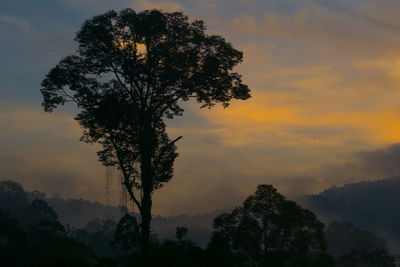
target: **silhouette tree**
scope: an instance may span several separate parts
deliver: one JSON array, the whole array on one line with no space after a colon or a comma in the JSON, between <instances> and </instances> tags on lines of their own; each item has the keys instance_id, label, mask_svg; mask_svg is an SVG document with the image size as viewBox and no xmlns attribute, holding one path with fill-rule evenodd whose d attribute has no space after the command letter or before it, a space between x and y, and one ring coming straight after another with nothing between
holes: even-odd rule
<instances>
[{"instance_id":1,"label":"silhouette tree","mask_svg":"<svg viewBox=\"0 0 400 267\"><path fill-rule=\"evenodd\" d=\"M47 202L41 199L34 199L31 204L25 208L24 214L24 218L30 223L34 224L38 223L42 221L56 221L58 218L58 216L54 210L49 206Z\"/></svg>"},{"instance_id":2,"label":"silhouette tree","mask_svg":"<svg viewBox=\"0 0 400 267\"><path fill-rule=\"evenodd\" d=\"M152 251L151 266L181 267L192 266L209 266L205 260L204 251L193 242L185 237L188 231L187 227L176 227L176 234L177 240L164 240L161 242L154 242L151 247Z\"/></svg>"},{"instance_id":3,"label":"silhouette tree","mask_svg":"<svg viewBox=\"0 0 400 267\"><path fill-rule=\"evenodd\" d=\"M130 253L133 251L135 251L138 246L139 242L140 235L138 229L138 225L136 217L131 215L127 213L126 215L121 218L117 226L114 237L114 242L113 240L112 245L117 247L126 253Z\"/></svg>"},{"instance_id":4,"label":"silhouette tree","mask_svg":"<svg viewBox=\"0 0 400 267\"><path fill-rule=\"evenodd\" d=\"M31 204L23 209L19 220L10 216L10 214L0 212L0 257L2 266L93 266L95 258L92 249L78 240L67 235L63 225L57 221L57 214L42 200L34 200Z\"/></svg>"},{"instance_id":5,"label":"silhouette tree","mask_svg":"<svg viewBox=\"0 0 400 267\"><path fill-rule=\"evenodd\" d=\"M222 214L214 219L214 236L225 239L231 248L243 262L252 266L264 266L270 264L274 266L333 266L333 259L325 253L326 249L326 243L323 230L324 226L311 211L302 208L294 202L286 200L284 196L278 193L277 190L270 185L259 185L255 194L248 197L245 201L242 206L236 208L229 214Z\"/></svg>"},{"instance_id":6,"label":"silhouette tree","mask_svg":"<svg viewBox=\"0 0 400 267\"><path fill-rule=\"evenodd\" d=\"M0 211L0 256L2 265L7 266L23 266L23 257L26 252L25 246L23 245L27 243L27 237L25 232L21 229L17 220L11 216L8 212L4 212Z\"/></svg>"},{"instance_id":7,"label":"silhouette tree","mask_svg":"<svg viewBox=\"0 0 400 267\"><path fill-rule=\"evenodd\" d=\"M40 235L44 232L59 233L65 233L65 228L58 220L58 216L54 210L50 207L46 201L39 199L34 199L30 205L25 208L21 221L23 228L27 229L28 231L35 232Z\"/></svg>"},{"instance_id":8,"label":"silhouette tree","mask_svg":"<svg viewBox=\"0 0 400 267\"><path fill-rule=\"evenodd\" d=\"M176 230L176 237L179 241L183 241L181 240L187 235L188 231L187 227L177 227Z\"/></svg>"},{"instance_id":9,"label":"silhouette tree","mask_svg":"<svg viewBox=\"0 0 400 267\"><path fill-rule=\"evenodd\" d=\"M214 232L210 239L208 244L206 250L205 249L208 265L209 266L215 267L224 266L240 266L240 260L235 260L234 255L231 248L230 243L224 235L218 232Z\"/></svg>"},{"instance_id":10,"label":"silhouette tree","mask_svg":"<svg viewBox=\"0 0 400 267\"><path fill-rule=\"evenodd\" d=\"M117 225L117 223L111 218L106 216L103 220L98 219L90 220L84 228L78 229L73 229L71 235L76 238L82 241L92 248L93 248L95 252L103 257L111 257L116 255L116 250L112 247Z\"/></svg>"},{"instance_id":11,"label":"silhouette tree","mask_svg":"<svg viewBox=\"0 0 400 267\"><path fill-rule=\"evenodd\" d=\"M0 181L0 212L5 212L9 213L13 216L18 218L22 215L23 211L29 204L27 193L25 192L23 188L20 184L10 180L5 181Z\"/></svg>"},{"instance_id":12,"label":"silhouette tree","mask_svg":"<svg viewBox=\"0 0 400 267\"><path fill-rule=\"evenodd\" d=\"M50 71L42 82L43 107L49 113L55 108L68 102L76 102L79 111L75 118L84 128L82 140L89 143L100 143L103 148L98 154L100 161L107 166L117 166L123 176L123 184L131 199L138 207L141 217L141 249L145 266L147 263L147 256L150 232L152 193L171 179L173 171L173 162L177 156L175 143L180 137L171 141L166 133L164 119L182 115L181 102L195 99L204 107L211 107L219 102L226 108L231 99L246 99L250 97L249 88L243 84L240 75L231 70L242 61L242 53L236 50L220 36L206 35L203 21L189 22L188 17L181 12L165 13L155 10L136 13L129 8L119 12L111 11L94 17L86 21L76 36L79 46L76 54L64 58Z\"/></svg>"}]
</instances>

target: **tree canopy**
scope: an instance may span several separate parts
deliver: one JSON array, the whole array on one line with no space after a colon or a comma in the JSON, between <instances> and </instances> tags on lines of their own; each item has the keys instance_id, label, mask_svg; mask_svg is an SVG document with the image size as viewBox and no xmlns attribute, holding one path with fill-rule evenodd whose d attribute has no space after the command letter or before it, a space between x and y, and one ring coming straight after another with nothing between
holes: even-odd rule
<instances>
[{"instance_id":1,"label":"tree canopy","mask_svg":"<svg viewBox=\"0 0 400 267\"><path fill-rule=\"evenodd\" d=\"M229 245L232 250L237 256L238 260L253 266L265 266L269 264L273 266L333 266L333 259L326 252L327 247L323 231L324 226L311 211L302 208L293 201L286 200L284 196L278 193L276 189L270 185L259 185L255 193L247 198L242 206L235 208L230 214L226 213L219 216L214 220L214 235L225 240Z\"/></svg>"},{"instance_id":2,"label":"tree canopy","mask_svg":"<svg viewBox=\"0 0 400 267\"><path fill-rule=\"evenodd\" d=\"M61 104L71 101L77 102L82 111L90 107L97 109L101 106L99 100L116 102L106 104L124 104L119 111L121 115L132 114L138 115L142 110L152 114L152 122L157 123L159 118L181 115L183 110L179 105L179 101L186 101L193 97L204 106L212 106L219 101L226 107L232 98L246 99L250 96L248 87L243 84L239 74L231 71L242 59L242 53L235 49L220 36L206 34L204 23L198 20L190 23L187 16L180 12L165 13L155 10L136 13L129 8L120 12L110 11L86 21L76 36L79 46L77 54L62 59L58 65L50 71L43 83L44 109L49 111ZM114 128L124 120L123 116L116 119L113 115ZM102 113L103 120L107 122L107 113Z\"/></svg>"}]
</instances>

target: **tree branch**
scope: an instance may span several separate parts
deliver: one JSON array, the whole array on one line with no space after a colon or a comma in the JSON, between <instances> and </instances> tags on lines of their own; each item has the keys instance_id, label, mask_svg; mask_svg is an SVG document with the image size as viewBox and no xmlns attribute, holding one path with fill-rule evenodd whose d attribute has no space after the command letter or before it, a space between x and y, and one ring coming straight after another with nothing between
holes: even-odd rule
<instances>
[{"instance_id":1,"label":"tree branch","mask_svg":"<svg viewBox=\"0 0 400 267\"><path fill-rule=\"evenodd\" d=\"M154 165L154 168L156 168L160 162L162 157L168 148L169 147L173 145L175 143L183 137L181 136L178 137L172 141L162 148L162 150L155 161L153 165Z\"/></svg>"},{"instance_id":2,"label":"tree branch","mask_svg":"<svg viewBox=\"0 0 400 267\"><path fill-rule=\"evenodd\" d=\"M131 184L129 181L129 176L126 171L121 158L119 150L115 142L114 143L112 139L111 141L116 151L118 161L121 168L122 173L124 177L124 181L123 183L128 192L130 196L131 200L135 201L134 202L137 206L140 212L141 210L142 212L142 207L138 200L136 198L132 190Z\"/></svg>"},{"instance_id":3,"label":"tree branch","mask_svg":"<svg viewBox=\"0 0 400 267\"><path fill-rule=\"evenodd\" d=\"M110 61L110 65L116 77L119 82L125 89L132 98L132 99L136 101L137 100L136 96L131 92L133 91L129 89L121 79L118 73L118 71L114 66L112 62L113 61ZM136 90L141 96L139 88L138 90ZM136 88L138 88L138 87L135 83Z\"/></svg>"}]
</instances>

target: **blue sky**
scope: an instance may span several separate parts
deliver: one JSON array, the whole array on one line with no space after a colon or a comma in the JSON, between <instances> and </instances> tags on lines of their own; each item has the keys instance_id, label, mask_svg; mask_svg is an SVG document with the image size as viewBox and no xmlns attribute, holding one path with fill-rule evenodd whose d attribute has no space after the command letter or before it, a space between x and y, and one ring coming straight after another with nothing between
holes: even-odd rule
<instances>
[{"instance_id":1,"label":"blue sky","mask_svg":"<svg viewBox=\"0 0 400 267\"><path fill-rule=\"evenodd\" d=\"M196 213L238 204L261 183L271 183L290 198L306 193L316 193L329 186L369 179L377 179L400 174L396 153L400 137L400 43L399 2L394 0L341 1L315 0L255 0L179 1L121 0L115 1L97 0L5 0L0 3L0 178L18 180L29 190L37 189L64 197L87 198L118 205L121 198L117 172L111 180L111 186L107 190L106 171L96 160L96 146L79 143L80 129L73 119L74 108L66 107L49 114L41 111L40 83L49 69L63 57L73 53L76 47L74 35L85 20L110 9L118 10L129 7L138 11L155 8L167 11L182 10L192 19L204 19L210 33L222 35L244 54L244 62L237 68L252 90L253 98L247 101L236 101L227 109L200 110L196 103L186 103L184 116L168 123L168 130L171 138L184 135L178 146L179 155L174 179L155 194L154 211L159 214Z\"/></svg>"}]
</instances>

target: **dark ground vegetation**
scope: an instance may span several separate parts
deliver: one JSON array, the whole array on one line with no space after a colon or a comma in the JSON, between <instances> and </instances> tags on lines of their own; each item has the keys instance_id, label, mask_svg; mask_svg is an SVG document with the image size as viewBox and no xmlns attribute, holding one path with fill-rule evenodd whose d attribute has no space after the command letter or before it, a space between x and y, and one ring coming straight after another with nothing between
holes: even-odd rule
<instances>
[{"instance_id":1,"label":"dark ground vegetation","mask_svg":"<svg viewBox=\"0 0 400 267\"><path fill-rule=\"evenodd\" d=\"M384 240L369 232L360 230L348 223L342 222L333 223L325 230L323 225L311 211L304 209L294 202L288 200L269 185L260 185L255 193L249 196L243 204L230 212L221 214L214 219L214 230L206 247L201 247L186 237L189 230L183 226L176 226L176 238L160 240L153 233L150 244L150 266L156 266L280 266L394 266L394 258L389 255ZM2 266L140 266L140 232L137 217L127 213L117 222L110 218L93 220L84 227L76 228L60 223L54 210L43 199L28 200L28 196L20 184L10 181L2 181L0 185L0 255Z\"/></svg>"}]
</instances>

